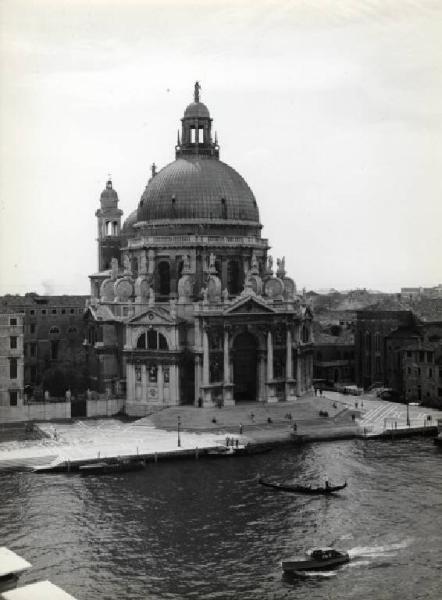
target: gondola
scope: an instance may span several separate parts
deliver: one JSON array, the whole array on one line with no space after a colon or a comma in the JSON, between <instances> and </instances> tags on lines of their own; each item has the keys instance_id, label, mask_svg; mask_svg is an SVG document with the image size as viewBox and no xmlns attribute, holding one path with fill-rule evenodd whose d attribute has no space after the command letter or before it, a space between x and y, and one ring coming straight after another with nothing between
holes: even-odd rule
<instances>
[{"instance_id":1,"label":"gondola","mask_svg":"<svg viewBox=\"0 0 442 600\"><path fill-rule=\"evenodd\" d=\"M341 490L347 487L347 482L341 485L336 486L318 487L314 487L299 485L295 485L280 483L273 483L259 478L258 481L261 485L280 491L295 493L309 494L314 495L327 495L332 494Z\"/></svg>"}]
</instances>

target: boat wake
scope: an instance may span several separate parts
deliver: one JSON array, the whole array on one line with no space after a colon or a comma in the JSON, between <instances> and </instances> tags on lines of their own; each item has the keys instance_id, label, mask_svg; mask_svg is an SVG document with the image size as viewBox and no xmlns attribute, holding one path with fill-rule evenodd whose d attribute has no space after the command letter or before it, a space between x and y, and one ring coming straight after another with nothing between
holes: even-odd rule
<instances>
[{"instance_id":1,"label":"boat wake","mask_svg":"<svg viewBox=\"0 0 442 600\"><path fill-rule=\"evenodd\" d=\"M389 544L373 546L358 546L348 550L351 559L362 557L362 558L367 557L372 558L393 556L397 554L397 552L410 545L412 541L411 539L406 539L401 542Z\"/></svg>"}]
</instances>

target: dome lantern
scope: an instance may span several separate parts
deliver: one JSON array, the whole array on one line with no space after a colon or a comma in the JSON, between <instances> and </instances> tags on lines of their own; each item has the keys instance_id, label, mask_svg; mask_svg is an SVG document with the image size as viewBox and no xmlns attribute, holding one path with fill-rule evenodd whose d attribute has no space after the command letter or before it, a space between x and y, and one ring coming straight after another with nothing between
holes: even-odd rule
<instances>
[{"instance_id":1,"label":"dome lantern","mask_svg":"<svg viewBox=\"0 0 442 600\"><path fill-rule=\"evenodd\" d=\"M211 129L212 121L208 108L200 100L200 92L201 86L197 80L194 86L194 102L188 105L182 119L182 129L181 142L178 134L178 142L176 148L176 158L192 155L204 155L219 158L219 148L217 144L212 141Z\"/></svg>"}]
</instances>

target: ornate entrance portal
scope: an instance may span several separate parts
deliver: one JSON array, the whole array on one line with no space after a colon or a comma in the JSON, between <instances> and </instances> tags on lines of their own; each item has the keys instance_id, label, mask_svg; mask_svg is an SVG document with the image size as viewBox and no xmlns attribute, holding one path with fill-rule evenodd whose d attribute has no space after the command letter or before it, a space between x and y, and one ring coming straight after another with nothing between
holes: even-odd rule
<instances>
[{"instance_id":1,"label":"ornate entrance portal","mask_svg":"<svg viewBox=\"0 0 442 600\"><path fill-rule=\"evenodd\" d=\"M258 375L257 371L258 357L258 344L256 338L251 334L247 332L239 334L235 339L233 346L233 367L234 401L246 401L253 402L257 400L257 385Z\"/></svg>"}]
</instances>

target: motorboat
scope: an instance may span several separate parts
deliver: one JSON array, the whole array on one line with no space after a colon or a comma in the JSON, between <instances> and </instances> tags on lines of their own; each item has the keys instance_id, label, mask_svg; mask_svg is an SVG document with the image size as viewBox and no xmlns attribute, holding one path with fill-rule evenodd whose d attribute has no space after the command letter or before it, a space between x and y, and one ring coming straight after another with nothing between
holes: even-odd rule
<instances>
[{"instance_id":1,"label":"motorboat","mask_svg":"<svg viewBox=\"0 0 442 600\"><path fill-rule=\"evenodd\" d=\"M311 550L306 553L306 557L301 557L282 561L282 568L285 573L291 574L304 571L325 570L350 562L350 557L347 552L334 549L334 548L327 547L325 548L316 548Z\"/></svg>"},{"instance_id":2,"label":"motorboat","mask_svg":"<svg viewBox=\"0 0 442 600\"><path fill-rule=\"evenodd\" d=\"M264 453L270 452L272 448L268 446L260 445L253 445L249 443L245 444L238 443L238 445L230 446L219 446L215 448L210 449L206 452L206 456L210 457L241 456L247 456Z\"/></svg>"},{"instance_id":3,"label":"motorboat","mask_svg":"<svg viewBox=\"0 0 442 600\"><path fill-rule=\"evenodd\" d=\"M302 485L298 485L275 482L266 481L259 477L258 482L262 485L278 491L282 491L294 493L298 493L314 495L329 495L341 491L347 487L347 482L341 485L334 486L327 484L323 487L314 487Z\"/></svg>"},{"instance_id":4,"label":"motorboat","mask_svg":"<svg viewBox=\"0 0 442 600\"><path fill-rule=\"evenodd\" d=\"M0 547L0 594L16 587L20 574L32 566L32 565L14 552L5 547Z\"/></svg>"},{"instance_id":5,"label":"motorboat","mask_svg":"<svg viewBox=\"0 0 442 600\"><path fill-rule=\"evenodd\" d=\"M127 472L141 470L145 468L145 464L144 460L114 459L111 460L88 463L79 466L79 471L82 475L95 474L105 474Z\"/></svg>"}]
</instances>

